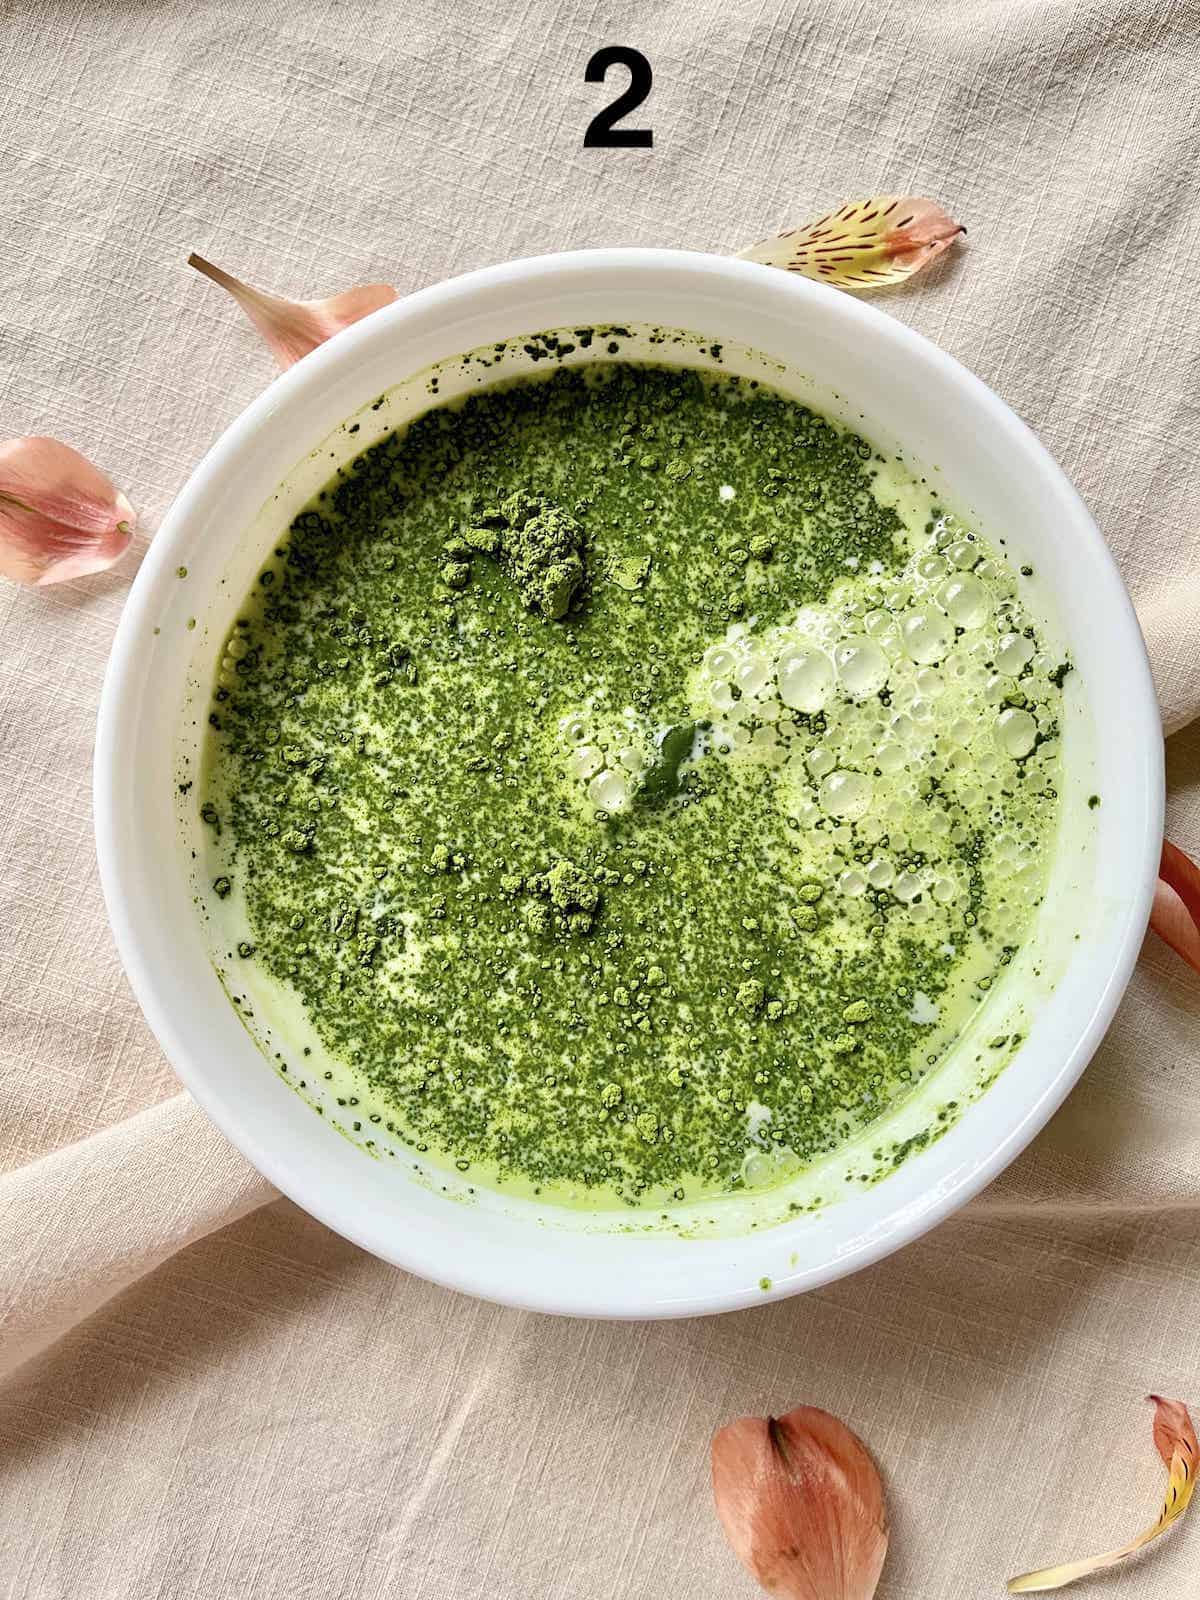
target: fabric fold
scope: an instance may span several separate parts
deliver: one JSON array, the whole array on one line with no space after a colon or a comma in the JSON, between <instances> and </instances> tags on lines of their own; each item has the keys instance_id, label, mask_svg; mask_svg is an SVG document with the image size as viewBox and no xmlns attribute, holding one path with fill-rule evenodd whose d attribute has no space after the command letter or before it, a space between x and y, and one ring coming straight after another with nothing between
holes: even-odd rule
<instances>
[{"instance_id":1,"label":"fabric fold","mask_svg":"<svg viewBox=\"0 0 1200 1600\"><path fill-rule=\"evenodd\" d=\"M125 1288L182 1249L276 1197L276 1190L246 1162L185 1092L92 1136L0 1178L0 1379L37 1354Z\"/></svg>"},{"instance_id":2,"label":"fabric fold","mask_svg":"<svg viewBox=\"0 0 1200 1600\"><path fill-rule=\"evenodd\" d=\"M1137 600L1135 607L1150 659L1165 735L1169 736L1189 725L1200 713L1200 651L1196 646L1197 618L1200 614L1200 571L1185 578L1155 589Z\"/></svg>"}]
</instances>

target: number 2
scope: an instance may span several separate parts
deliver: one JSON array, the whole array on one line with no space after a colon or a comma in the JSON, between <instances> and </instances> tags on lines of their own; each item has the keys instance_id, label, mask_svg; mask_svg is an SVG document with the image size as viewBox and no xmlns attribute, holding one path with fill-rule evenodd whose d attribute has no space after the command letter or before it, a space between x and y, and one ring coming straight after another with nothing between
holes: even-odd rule
<instances>
[{"instance_id":1,"label":"number 2","mask_svg":"<svg viewBox=\"0 0 1200 1600\"><path fill-rule=\"evenodd\" d=\"M644 103L652 87L652 71L649 61L641 52L627 46L608 46L597 51L588 62L584 80L589 83L603 83L610 67L617 65L626 67L630 74L630 83L616 99L593 118L585 133L583 147L651 147L653 143L653 130L620 128L613 125Z\"/></svg>"}]
</instances>

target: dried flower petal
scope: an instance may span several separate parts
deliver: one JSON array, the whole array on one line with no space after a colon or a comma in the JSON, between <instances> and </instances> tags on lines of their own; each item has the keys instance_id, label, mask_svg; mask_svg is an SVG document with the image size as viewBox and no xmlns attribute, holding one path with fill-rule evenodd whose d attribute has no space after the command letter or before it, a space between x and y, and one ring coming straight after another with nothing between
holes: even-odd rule
<instances>
[{"instance_id":1,"label":"dried flower petal","mask_svg":"<svg viewBox=\"0 0 1200 1600\"><path fill-rule=\"evenodd\" d=\"M384 284L363 285L322 300L295 302L280 298L249 286L193 252L188 259L188 264L227 290L244 310L273 353L281 369L286 369L333 335L397 298L396 289Z\"/></svg>"},{"instance_id":2,"label":"dried flower petal","mask_svg":"<svg viewBox=\"0 0 1200 1600\"><path fill-rule=\"evenodd\" d=\"M777 1419L744 1417L719 1430L712 1443L712 1472L716 1509L729 1542L743 1564L768 1593L784 1600L872 1600L887 1551L887 1530L880 1477L863 1443L835 1417L817 1408L800 1407Z\"/></svg>"},{"instance_id":3,"label":"dried flower petal","mask_svg":"<svg viewBox=\"0 0 1200 1600\"><path fill-rule=\"evenodd\" d=\"M1186 1405L1153 1395L1148 1397L1156 1408L1153 1429L1154 1442L1169 1472L1168 1487L1161 1515L1154 1525L1119 1548L1099 1556L1033 1572L1008 1580L1009 1593L1041 1592L1060 1588L1104 1568L1118 1564L1154 1539L1184 1513L1192 1496L1198 1453L1197 1438Z\"/></svg>"},{"instance_id":4,"label":"dried flower petal","mask_svg":"<svg viewBox=\"0 0 1200 1600\"><path fill-rule=\"evenodd\" d=\"M841 288L870 289L903 281L942 254L965 229L932 200L918 197L880 196L850 203L802 228L788 230L740 252L741 257L788 270Z\"/></svg>"},{"instance_id":5,"label":"dried flower petal","mask_svg":"<svg viewBox=\"0 0 1200 1600\"><path fill-rule=\"evenodd\" d=\"M49 584L102 571L118 560L128 547L136 517L127 499L102 472L72 448L52 438L31 436L0 442L0 575L25 584Z\"/></svg>"},{"instance_id":6,"label":"dried flower petal","mask_svg":"<svg viewBox=\"0 0 1200 1600\"><path fill-rule=\"evenodd\" d=\"M1200 972L1200 869L1183 851L1164 839L1160 864L1160 870L1149 923L1154 932L1196 970Z\"/></svg>"}]
</instances>

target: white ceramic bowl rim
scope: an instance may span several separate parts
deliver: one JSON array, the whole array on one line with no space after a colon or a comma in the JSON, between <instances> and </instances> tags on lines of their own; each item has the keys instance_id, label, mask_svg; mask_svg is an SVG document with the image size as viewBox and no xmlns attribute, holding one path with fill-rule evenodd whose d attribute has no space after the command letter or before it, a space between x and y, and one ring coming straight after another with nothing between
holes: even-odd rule
<instances>
[{"instance_id":1,"label":"white ceramic bowl rim","mask_svg":"<svg viewBox=\"0 0 1200 1600\"><path fill-rule=\"evenodd\" d=\"M233 422L193 473L162 524L135 579L118 628L105 681L97 731L94 802L99 867L113 932L133 990L165 1053L196 1100L257 1168L301 1206L365 1248L436 1281L498 1301L555 1312L623 1317L685 1315L732 1308L815 1286L860 1268L924 1233L993 1179L1040 1129L1069 1092L1102 1037L1133 969L1148 915L1162 834L1162 775L1158 712L1140 633L1112 557L1074 490L1040 443L1006 405L957 362L888 314L834 290L751 263L689 252L613 249L572 252L495 265L423 289L349 328L281 376ZM733 1242L690 1291L685 1277L659 1285L653 1251L646 1272L621 1269L618 1255L574 1273L548 1237L544 1270L525 1244L516 1268L501 1242L473 1245L471 1213L461 1210L456 1249L411 1227L398 1236L395 1223L296 1161L288 1132L248 1118L236 1093L206 1066L203 1019L184 1015L166 998L175 982L172 947L145 887L144 845L128 813L136 804L138 723L147 686L146 640L164 606L190 529L225 482L252 456L258 432L326 386L345 380L381 339L397 340L410 327L455 319L461 308L521 286L649 280L702 288L717 303L768 298L821 318L849 341L864 340L906 361L961 399L1017 470L1037 475L1083 555L1099 624L1128 671L1119 732L1130 783L1129 822L1111 870L1115 903L1089 1005L1077 1018L1073 1044L1018 1106L997 1100L985 1139L962 1124L877 1189L875 1210L821 1258L775 1274L768 1293L757 1287L763 1235ZM628 1259L645 1241L621 1240ZM772 1231L785 1241L791 1223ZM676 1240L676 1252L697 1248Z\"/></svg>"}]
</instances>

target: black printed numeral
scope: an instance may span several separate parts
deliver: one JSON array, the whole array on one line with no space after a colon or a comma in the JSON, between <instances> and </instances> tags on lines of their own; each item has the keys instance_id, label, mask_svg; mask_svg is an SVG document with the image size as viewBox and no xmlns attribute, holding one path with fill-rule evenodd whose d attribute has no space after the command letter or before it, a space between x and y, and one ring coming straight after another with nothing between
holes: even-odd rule
<instances>
[{"instance_id":1,"label":"black printed numeral","mask_svg":"<svg viewBox=\"0 0 1200 1600\"><path fill-rule=\"evenodd\" d=\"M593 119L585 132L584 147L630 147L647 148L653 146L653 134L651 129L620 128L614 125L635 110L645 101L651 90L653 78L650 63L641 52L627 46L608 46L596 51L586 66L585 81L589 83L603 83L611 66L623 66L629 71L630 81L625 90Z\"/></svg>"}]
</instances>

